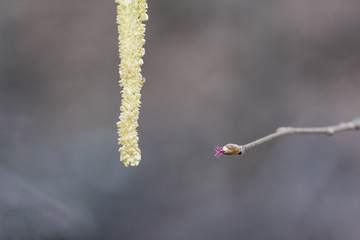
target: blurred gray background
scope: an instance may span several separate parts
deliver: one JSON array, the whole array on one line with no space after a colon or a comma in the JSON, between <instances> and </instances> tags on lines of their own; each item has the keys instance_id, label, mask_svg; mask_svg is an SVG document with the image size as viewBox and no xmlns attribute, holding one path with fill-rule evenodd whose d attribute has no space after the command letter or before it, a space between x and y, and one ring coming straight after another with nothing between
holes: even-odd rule
<instances>
[{"instance_id":1,"label":"blurred gray background","mask_svg":"<svg viewBox=\"0 0 360 240\"><path fill-rule=\"evenodd\" d=\"M142 161L138 168L125 168L119 160L116 131L120 102L117 47L116 6L113 1L69 0L58 1L40 0L0 0L0 240L95 240L136 239L173 240L194 239L198 240L237 239L255 240L262 239L286 240L309 239L360 240L360 134L356 132L341 133L330 138L323 136L297 136L281 138L248 151L244 156L214 158L213 147L231 142L244 144L272 132L279 126L322 126L352 119L360 115L359 99L360 87L360 1L352 0L150 0L143 73L147 80L143 88L139 130Z\"/></svg>"}]
</instances>

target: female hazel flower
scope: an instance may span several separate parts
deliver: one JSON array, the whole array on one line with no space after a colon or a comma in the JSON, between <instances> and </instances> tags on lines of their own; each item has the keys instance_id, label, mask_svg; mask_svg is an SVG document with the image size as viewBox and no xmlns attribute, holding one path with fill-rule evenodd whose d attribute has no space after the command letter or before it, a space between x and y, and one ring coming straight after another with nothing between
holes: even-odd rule
<instances>
[{"instance_id":1,"label":"female hazel flower","mask_svg":"<svg viewBox=\"0 0 360 240\"><path fill-rule=\"evenodd\" d=\"M118 142L121 147L119 148L121 161L127 166L137 166L141 160L141 152L138 145L138 135L137 131L141 93L140 92L141 88L145 80L142 76L141 71L141 66L143 63L142 57L145 53L143 46L145 42L144 38L145 26L142 22L148 19L146 12L147 8L146 0L115 0L117 7L117 19L119 39L119 54L121 62L119 72L121 80L119 82L122 89L122 100L120 110L120 120L117 124L118 130Z\"/></svg>"},{"instance_id":2,"label":"female hazel flower","mask_svg":"<svg viewBox=\"0 0 360 240\"><path fill-rule=\"evenodd\" d=\"M213 155L217 158L221 155L229 155L242 154L244 150L238 145L236 144L229 143L222 147L216 146L215 145L214 152L215 150L215 155Z\"/></svg>"}]
</instances>

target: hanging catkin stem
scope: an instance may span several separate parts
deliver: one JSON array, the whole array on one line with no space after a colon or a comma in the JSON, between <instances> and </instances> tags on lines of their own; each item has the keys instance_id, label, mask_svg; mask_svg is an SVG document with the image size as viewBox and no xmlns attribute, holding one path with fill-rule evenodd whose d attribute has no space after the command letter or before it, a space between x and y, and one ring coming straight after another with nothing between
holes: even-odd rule
<instances>
[{"instance_id":1,"label":"hanging catkin stem","mask_svg":"<svg viewBox=\"0 0 360 240\"><path fill-rule=\"evenodd\" d=\"M120 158L125 166L137 166L141 160L141 152L138 143L138 135L137 131L141 93L140 92L141 88L145 80L142 76L141 71L141 66L143 62L142 58L145 53L143 46L145 42L144 38L145 26L142 22L148 19L146 12L147 8L147 4L145 0L114 0L117 4L117 19L119 39L119 54L121 62L119 71L120 75L120 83L122 98L120 110L120 120L117 124L118 130L118 144L121 145L119 149L120 153Z\"/></svg>"}]
</instances>

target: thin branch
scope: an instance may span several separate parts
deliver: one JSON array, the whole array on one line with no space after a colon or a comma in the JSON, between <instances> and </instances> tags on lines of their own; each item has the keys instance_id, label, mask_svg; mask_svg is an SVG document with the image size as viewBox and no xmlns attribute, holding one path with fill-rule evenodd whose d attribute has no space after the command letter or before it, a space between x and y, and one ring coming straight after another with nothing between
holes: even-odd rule
<instances>
[{"instance_id":1,"label":"thin branch","mask_svg":"<svg viewBox=\"0 0 360 240\"><path fill-rule=\"evenodd\" d=\"M333 126L321 127L305 128L283 127L278 128L275 132L271 134L259 139L244 145L239 145L230 143L221 148L218 146L214 147L215 152L215 156L218 157L223 154L228 155L242 154L249 149L279 137L288 135L303 134L324 134L330 136L336 133L346 131L360 130L360 117L349 122L343 122Z\"/></svg>"}]
</instances>

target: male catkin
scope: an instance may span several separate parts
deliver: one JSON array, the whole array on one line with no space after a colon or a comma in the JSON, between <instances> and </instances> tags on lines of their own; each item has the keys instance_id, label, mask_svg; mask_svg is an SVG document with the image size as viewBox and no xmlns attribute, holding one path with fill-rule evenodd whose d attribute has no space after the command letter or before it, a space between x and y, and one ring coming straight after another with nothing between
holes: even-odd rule
<instances>
[{"instance_id":1,"label":"male catkin","mask_svg":"<svg viewBox=\"0 0 360 240\"><path fill-rule=\"evenodd\" d=\"M120 153L120 158L125 166L137 166L141 160L141 152L139 148L138 140L139 140L137 131L139 114L140 100L141 95L140 90L145 80L141 73L141 67L143 63L142 57L145 53L143 46L145 42L144 38L145 26L142 22L148 19L147 12L147 5L146 0L114 0L117 4L117 16L120 64L119 72L120 76L120 83L122 99L120 110L120 120L117 124L118 130L118 144L121 145L119 149Z\"/></svg>"}]
</instances>

